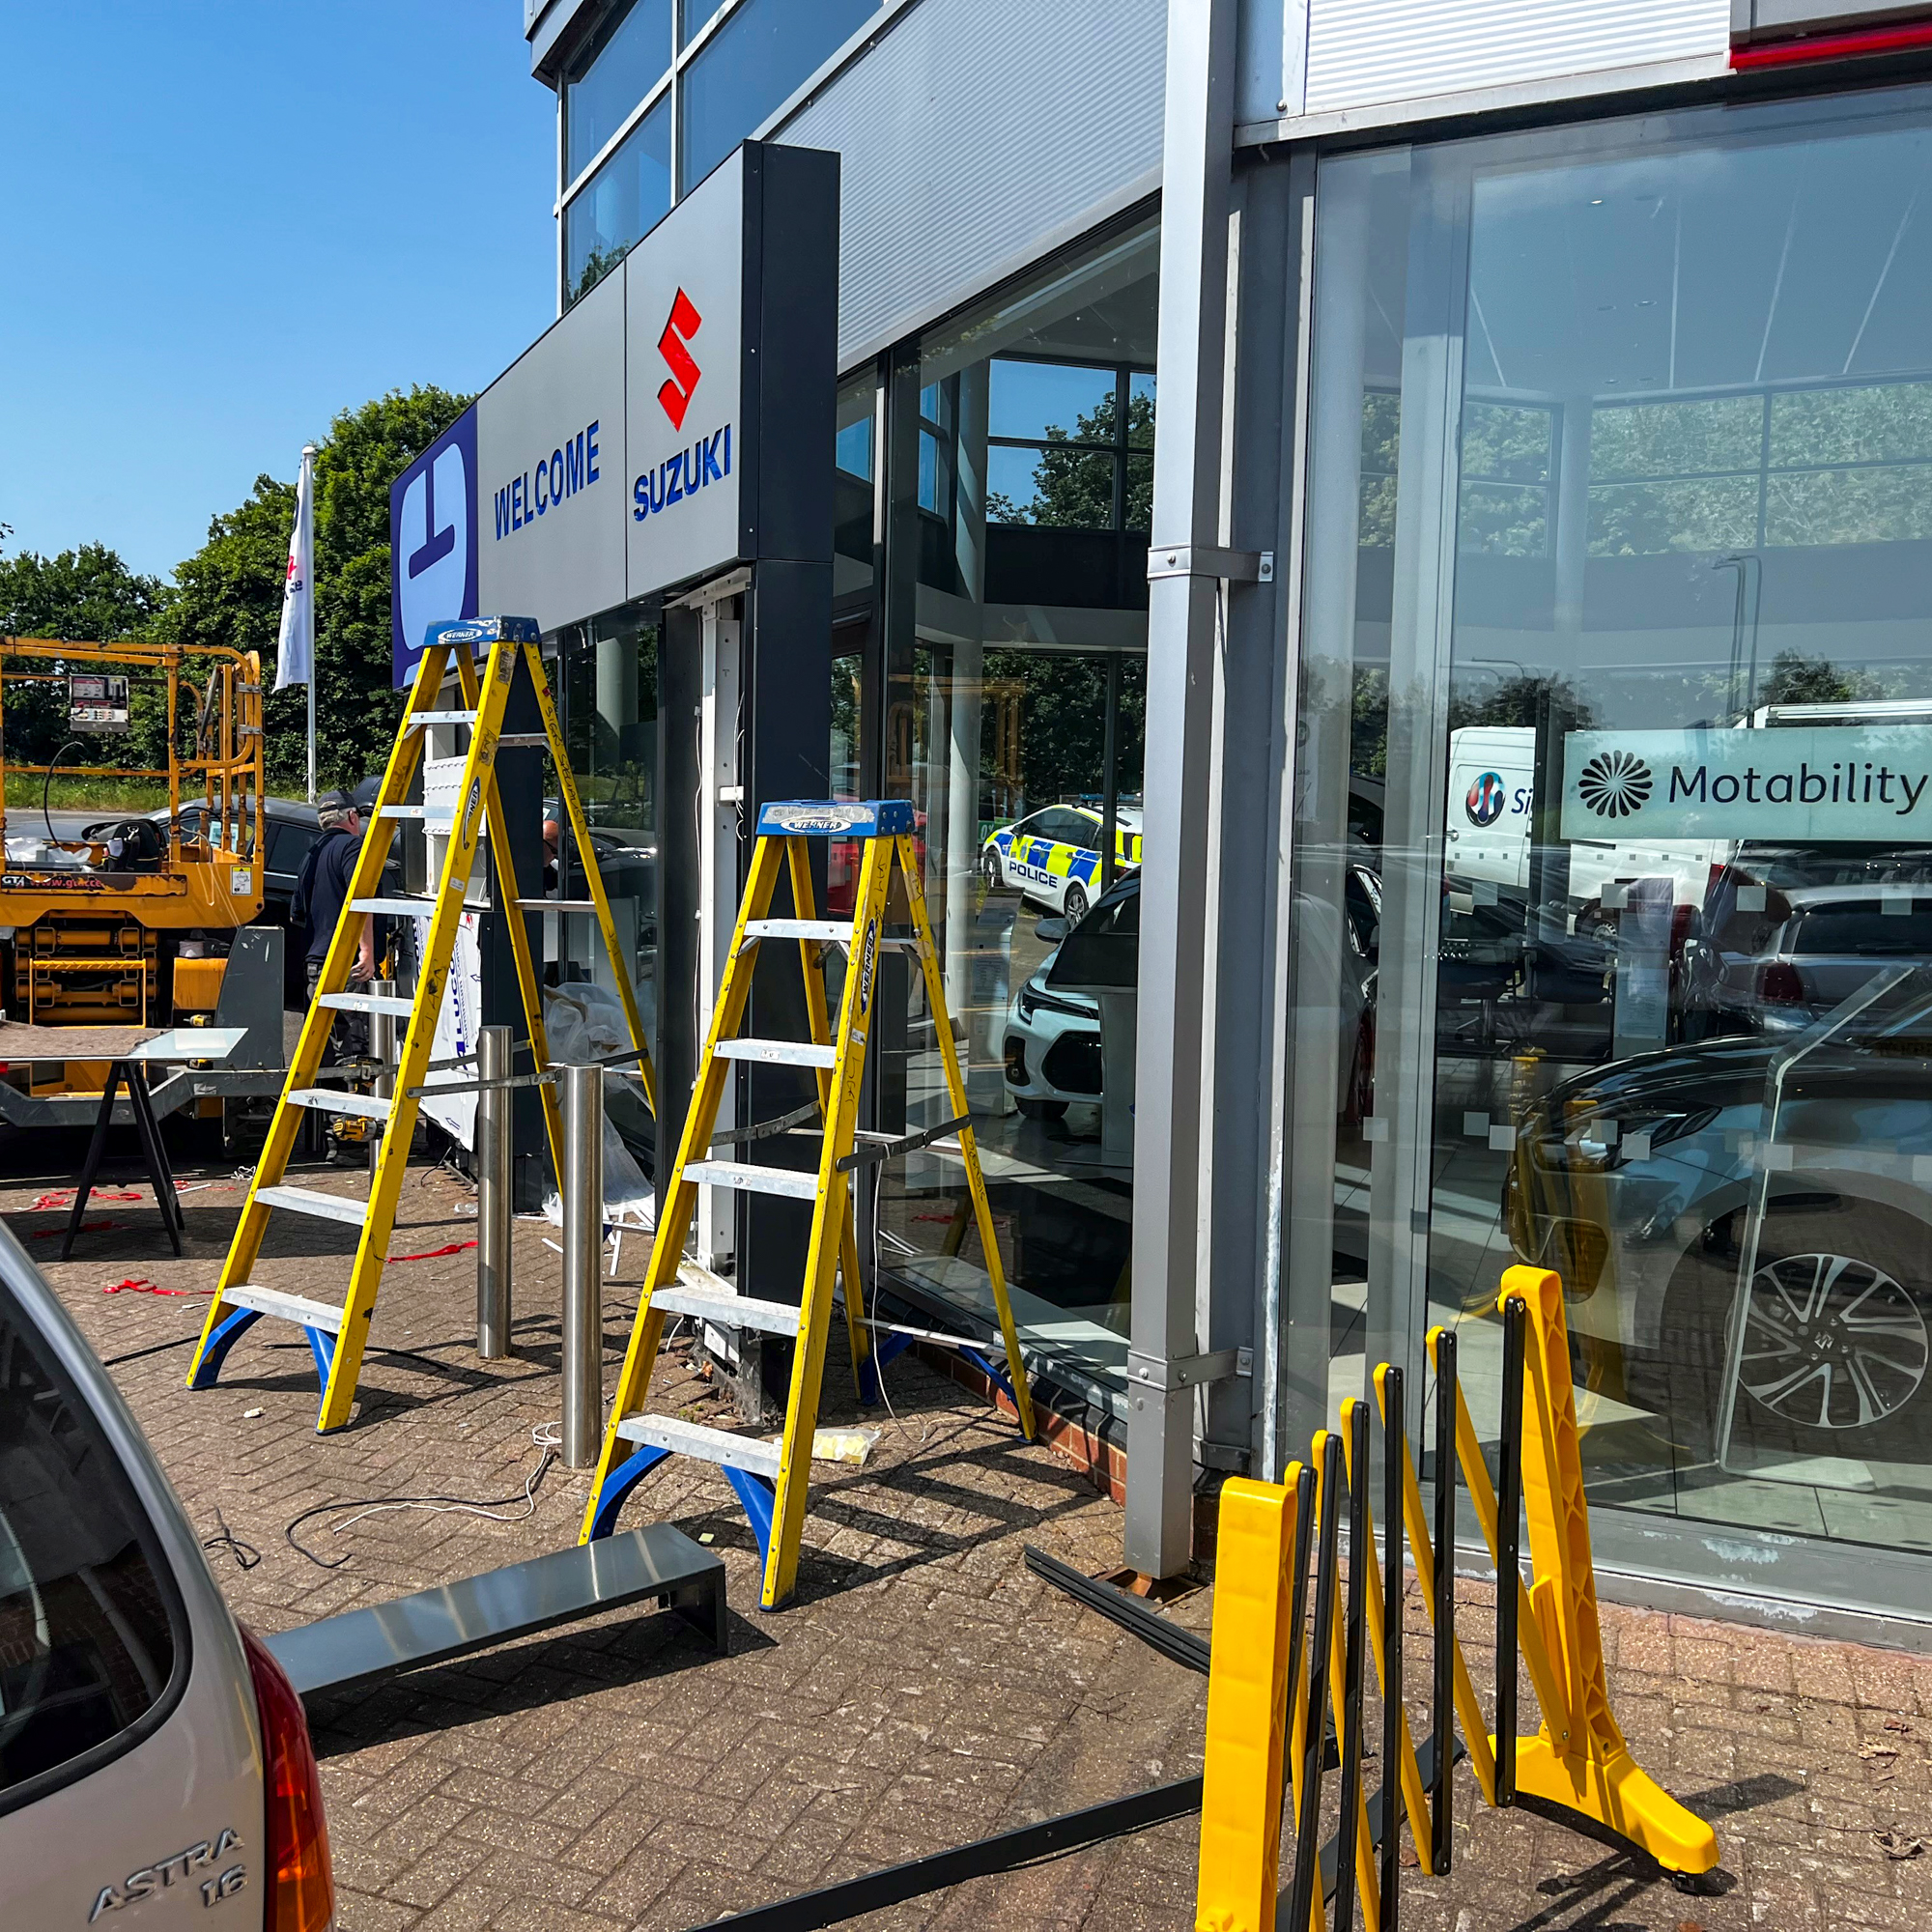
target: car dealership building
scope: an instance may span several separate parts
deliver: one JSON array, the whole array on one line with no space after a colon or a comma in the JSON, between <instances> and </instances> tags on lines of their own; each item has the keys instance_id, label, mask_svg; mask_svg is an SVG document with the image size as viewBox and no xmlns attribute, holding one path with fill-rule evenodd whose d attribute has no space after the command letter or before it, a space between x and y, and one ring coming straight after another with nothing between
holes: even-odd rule
<instances>
[{"instance_id":1,"label":"car dealership building","mask_svg":"<svg viewBox=\"0 0 1932 1932\"><path fill-rule=\"evenodd\" d=\"M1425 1328L1456 1324L1472 1412L1494 1427L1500 1270L1521 1259L1563 1272L1602 1588L1629 1598L1909 1644L1932 1640L1932 9L1755 0L525 0L533 71L558 95L556 324L397 485L399 670L429 602L536 614L553 639L565 721L675 1115L702 1030L758 802L803 794L912 799L1006 1267L1037 1381L1124 1461L1129 1564L1167 1575L1188 1561L1197 1495L1221 1471L1277 1477L1378 1360L1404 1362L1420 1415ZM863 1229L881 1288L935 1325L975 1330L990 1310L957 1157L935 1146L893 1166ZM936 1125L947 1108L932 1023L909 975L894 984L870 1101L879 1127ZM787 1238L714 1201L699 1244L753 1293L761 1245ZM560 973L599 974L585 923L560 910L546 944ZM454 567L434 540L459 496L469 518ZM851 855L833 847L826 893L849 907Z\"/></svg>"}]
</instances>

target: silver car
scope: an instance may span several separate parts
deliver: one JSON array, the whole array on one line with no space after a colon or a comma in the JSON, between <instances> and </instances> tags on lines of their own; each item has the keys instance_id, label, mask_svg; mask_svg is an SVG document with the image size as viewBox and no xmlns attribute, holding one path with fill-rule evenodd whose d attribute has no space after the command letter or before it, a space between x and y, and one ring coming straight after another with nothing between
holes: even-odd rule
<instances>
[{"instance_id":1,"label":"silver car","mask_svg":"<svg viewBox=\"0 0 1932 1932\"><path fill-rule=\"evenodd\" d=\"M177 1498L107 1375L13 1236L0 1230L0 1925L22 1932L91 1926L329 1932L334 1893L315 1760L299 1701L281 1669L231 1615Z\"/></svg>"}]
</instances>

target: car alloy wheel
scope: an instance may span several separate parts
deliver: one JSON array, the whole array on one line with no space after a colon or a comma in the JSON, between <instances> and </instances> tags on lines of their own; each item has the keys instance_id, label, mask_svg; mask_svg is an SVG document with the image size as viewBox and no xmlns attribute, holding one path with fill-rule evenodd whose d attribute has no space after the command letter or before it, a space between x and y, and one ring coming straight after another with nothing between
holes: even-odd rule
<instances>
[{"instance_id":1,"label":"car alloy wheel","mask_svg":"<svg viewBox=\"0 0 1932 1932\"><path fill-rule=\"evenodd\" d=\"M982 867L987 892L997 892L1004 889L1005 883L1002 863L996 851L988 850L983 855Z\"/></svg>"},{"instance_id":2,"label":"car alloy wheel","mask_svg":"<svg viewBox=\"0 0 1932 1932\"><path fill-rule=\"evenodd\" d=\"M1064 916L1070 929L1084 920L1089 910L1089 902L1084 889L1079 884L1070 884L1066 890L1064 902Z\"/></svg>"},{"instance_id":3,"label":"car alloy wheel","mask_svg":"<svg viewBox=\"0 0 1932 1932\"><path fill-rule=\"evenodd\" d=\"M1835 1431L1865 1429L1884 1423L1913 1400L1932 1364L1932 1343L1923 1312L1913 1295L1890 1273L1869 1262L1835 1252L1798 1253L1768 1262L1757 1268L1747 1312L1739 1388L1763 1408L1788 1422L1813 1429Z\"/></svg>"}]
</instances>

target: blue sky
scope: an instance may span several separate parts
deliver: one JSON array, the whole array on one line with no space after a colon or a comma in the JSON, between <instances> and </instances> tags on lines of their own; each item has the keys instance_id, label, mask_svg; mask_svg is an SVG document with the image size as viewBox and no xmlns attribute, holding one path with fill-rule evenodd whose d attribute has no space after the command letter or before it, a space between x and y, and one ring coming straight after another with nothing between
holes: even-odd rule
<instances>
[{"instance_id":1,"label":"blue sky","mask_svg":"<svg viewBox=\"0 0 1932 1932\"><path fill-rule=\"evenodd\" d=\"M18 0L4 9L7 115L0 145L0 522L14 526L7 554L105 541L137 569L167 575L205 539L209 519L245 498L259 471L293 478L303 440L320 439L336 410L416 381L474 391L497 374L554 317L554 98L529 75L519 0Z\"/></svg>"}]
</instances>

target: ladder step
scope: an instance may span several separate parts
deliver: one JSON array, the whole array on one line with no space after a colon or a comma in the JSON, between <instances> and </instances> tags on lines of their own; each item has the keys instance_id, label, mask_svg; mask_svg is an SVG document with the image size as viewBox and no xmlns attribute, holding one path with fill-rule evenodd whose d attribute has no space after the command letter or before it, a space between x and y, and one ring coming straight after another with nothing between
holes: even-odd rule
<instances>
[{"instance_id":1,"label":"ladder step","mask_svg":"<svg viewBox=\"0 0 1932 1932\"><path fill-rule=\"evenodd\" d=\"M760 1165L721 1161L691 1162L682 1169L684 1179L696 1184L711 1185L810 1201L817 1198L817 1178L815 1173L770 1168Z\"/></svg>"},{"instance_id":2,"label":"ladder step","mask_svg":"<svg viewBox=\"0 0 1932 1932\"><path fill-rule=\"evenodd\" d=\"M816 940L849 948L852 936L851 926L841 922L793 919L770 919L748 922L743 935L748 942L771 939ZM877 942L881 950L918 953L920 944L915 937L882 936Z\"/></svg>"},{"instance_id":3,"label":"ladder step","mask_svg":"<svg viewBox=\"0 0 1932 1932\"><path fill-rule=\"evenodd\" d=\"M220 1298L230 1305L335 1333L340 1331L344 1311L340 1308L271 1289L248 1285L238 1285L224 1291Z\"/></svg>"},{"instance_id":4,"label":"ladder step","mask_svg":"<svg viewBox=\"0 0 1932 1932\"><path fill-rule=\"evenodd\" d=\"M652 1291L651 1307L664 1313L690 1316L720 1325L793 1337L799 1333L802 1310L797 1306L670 1284Z\"/></svg>"},{"instance_id":5,"label":"ladder step","mask_svg":"<svg viewBox=\"0 0 1932 1932\"><path fill-rule=\"evenodd\" d=\"M352 911L409 917L433 917L439 904L437 897L421 896L355 898L349 903Z\"/></svg>"},{"instance_id":6,"label":"ladder step","mask_svg":"<svg viewBox=\"0 0 1932 1932\"><path fill-rule=\"evenodd\" d=\"M454 823L454 813L449 809L419 804L404 804L379 807L375 815L379 818L405 821L422 821L426 826L446 828Z\"/></svg>"},{"instance_id":7,"label":"ladder step","mask_svg":"<svg viewBox=\"0 0 1932 1932\"><path fill-rule=\"evenodd\" d=\"M546 748L550 743L546 732L508 732L500 733L497 740L497 749L522 749Z\"/></svg>"},{"instance_id":8,"label":"ladder step","mask_svg":"<svg viewBox=\"0 0 1932 1932\"><path fill-rule=\"evenodd\" d=\"M828 1068L836 1066L837 1049L830 1044L750 1038L733 1038L719 1041L715 1049L717 1056L728 1060Z\"/></svg>"},{"instance_id":9,"label":"ladder step","mask_svg":"<svg viewBox=\"0 0 1932 1932\"><path fill-rule=\"evenodd\" d=\"M291 1092L287 1097L290 1104L311 1109L367 1119L387 1120L392 1112L392 1102L387 1099L339 1089L312 1088Z\"/></svg>"},{"instance_id":10,"label":"ladder step","mask_svg":"<svg viewBox=\"0 0 1932 1932\"><path fill-rule=\"evenodd\" d=\"M317 1003L327 1009L409 1018L412 1013L413 1008L412 1000L396 996L347 993L320 994Z\"/></svg>"},{"instance_id":11,"label":"ladder step","mask_svg":"<svg viewBox=\"0 0 1932 1932\"><path fill-rule=\"evenodd\" d=\"M781 1450L779 1444L663 1415L641 1413L621 1419L614 1431L618 1436L645 1446L658 1447L776 1480L780 1471Z\"/></svg>"},{"instance_id":12,"label":"ladder step","mask_svg":"<svg viewBox=\"0 0 1932 1932\"><path fill-rule=\"evenodd\" d=\"M357 1227L363 1226L369 1203L297 1186L278 1185L255 1190L256 1203Z\"/></svg>"},{"instance_id":13,"label":"ladder step","mask_svg":"<svg viewBox=\"0 0 1932 1932\"><path fill-rule=\"evenodd\" d=\"M762 919L748 922L744 929L747 939L799 939L838 943L850 942L852 926L850 922L796 919Z\"/></svg>"},{"instance_id":14,"label":"ladder step","mask_svg":"<svg viewBox=\"0 0 1932 1932\"><path fill-rule=\"evenodd\" d=\"M411 713L404 721L404 728L413 728L430 725L474 725L478 714L472 710L433 710Z\"/></svg>"}]
</instances>

